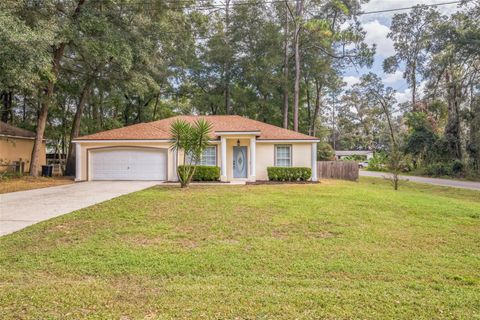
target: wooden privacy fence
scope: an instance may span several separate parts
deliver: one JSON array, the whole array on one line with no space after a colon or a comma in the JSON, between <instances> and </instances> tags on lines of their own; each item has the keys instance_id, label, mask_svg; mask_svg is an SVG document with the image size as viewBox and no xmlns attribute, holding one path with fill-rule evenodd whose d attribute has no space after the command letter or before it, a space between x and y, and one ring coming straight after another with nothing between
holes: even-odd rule
<instances>
[{"instance_id":1,"label":"wooden privacy fence","mask_svg":"<svg viewBox=\"0 0 480 320\"><path fill-rule=\"evenodd\" d=\"M317 161L317 173L319 179L340 179L344 180L357 181L359 177L359 170L358 163L354 161Z\"/></svg>"}]
</instances>

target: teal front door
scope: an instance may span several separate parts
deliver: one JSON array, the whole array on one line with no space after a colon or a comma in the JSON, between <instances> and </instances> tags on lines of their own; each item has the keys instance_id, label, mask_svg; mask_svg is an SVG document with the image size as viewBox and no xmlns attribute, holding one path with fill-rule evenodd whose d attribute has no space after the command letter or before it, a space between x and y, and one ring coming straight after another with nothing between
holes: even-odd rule
<instances>
[{"instance_id":1,"label":"teal front door","mask_svg":"<svg viewBox=\"0 0 480 320\"><path fill-rule=\"evenodd\" d=\"M245 146L234 146L233 149L233 177L236 178L247 178L247 147Z\"/></svg>"}]
</instances>

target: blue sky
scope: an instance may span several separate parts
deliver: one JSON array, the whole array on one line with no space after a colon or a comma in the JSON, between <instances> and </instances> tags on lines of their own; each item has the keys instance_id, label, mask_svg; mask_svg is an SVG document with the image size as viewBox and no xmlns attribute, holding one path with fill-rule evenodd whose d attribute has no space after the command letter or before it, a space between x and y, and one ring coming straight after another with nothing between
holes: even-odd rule
<instances>
[{"instance_id":1,"label":"blue sky","mask_svg":"<svg viewBox=\"0 0 480 320\"><path fill-rule=\"evenodd\" d=\"M360 20L366 32L366 42L369 44L377 44L377 50L374 63L371 69L365 68L357 70L354 68L349 68L344 74L344 81L349 85L355 84L361 75L371 71L379 75L383 80L384 84L397 90L397 102L406 102L410 97L410 91L402 76L403 71L398 71L394 74L384 74L382 64L384 59L394 54L393 44L387 37L392 17L395 13L408 12L408 10L395 12L371 14L361 16ZM371 0L362 6L363 12L409 7L419 4L436 4L450 1L444 0ZM450 5L437 6L438 10L444 14L450 14L458 10L458 4L448 4Z\"/></svg>"}]
</instances>

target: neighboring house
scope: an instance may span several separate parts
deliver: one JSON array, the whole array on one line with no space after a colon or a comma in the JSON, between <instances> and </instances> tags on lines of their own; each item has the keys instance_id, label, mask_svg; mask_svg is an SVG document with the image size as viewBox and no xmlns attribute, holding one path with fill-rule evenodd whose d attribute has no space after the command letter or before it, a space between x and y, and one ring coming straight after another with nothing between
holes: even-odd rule
<instances>
[{"instance_id":1,"label":"neighboring house","mask_svg":"<svg viewBox=\"0 0 480 320\"><path fill-rule=\"evenodd\" d=\"M366 157L367 160L370 160L373 156L373 151L365 150L360 150L338 151L339 150L335 151L335 156L336 160L340 160L343 158L353 156L362 156Z\"/></svg>"},{"instance_id":2,"label":"neighboring house","mask_svg":"<svg viewBox=\"0 0 480 320\"><path fill-rule=\"evenodd\" d=\"M183 162L183 153L171 151L170 124L177 119L183 119L190 122L203 118L212 124L211 146L206 149L202 157L201 164L221 167L221 181L243 180L250 181L267 180L267 167L273 166L294 167L312 167L312 180L317 180L316 158L317 138L239 116L231 116L179 116L148 123L143 123L93 134L75 139L76 149L76 181L91 180L177 180L176 167Z\"/></svg>"},{"instance_id":3,"label":"neighboring house","mask_svg":"<svg viewBox=\"0 0 480 320\"><path fill-rule=\"evenodd\" d=\"M27 130L22 129L0 121L0 171L5 171L8 167L13 165L17 162L23 162L25 172L29 171L30 162L35 138L35 133ZM42 145L40 157L40 165L46 165L46 151L45 140Z\"/></svg>"}]
</instances>

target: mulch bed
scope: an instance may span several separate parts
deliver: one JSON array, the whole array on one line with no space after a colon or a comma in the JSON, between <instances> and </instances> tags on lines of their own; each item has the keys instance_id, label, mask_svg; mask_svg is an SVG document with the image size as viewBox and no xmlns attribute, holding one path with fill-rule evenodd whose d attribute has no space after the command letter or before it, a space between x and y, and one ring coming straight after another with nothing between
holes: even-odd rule
<instances>
[{"instance_id":1,"label":"mulch bed","mask_svg":"<svg viewBox=\"0 0 480 320\"><path fill-rule=\"evenodd\" d=\"M320 181L276 181L260 180L262 181L248 182L247 180L246 185L273 185L292 184L320 184Z\"/></svg>"},{"instance_id":2,"label":"mulch bed","mask_svg":"<svg viewBox=\"0 0 480 320\"><path fill-rule=\"evenodd\" d=\"M231 182L225 181L191 181L190 184L206 184L210 183L215 184L228 184ZM181 182L175 181L165 181L164 184L178 184Z\"/></svg>"}]
</instances>

